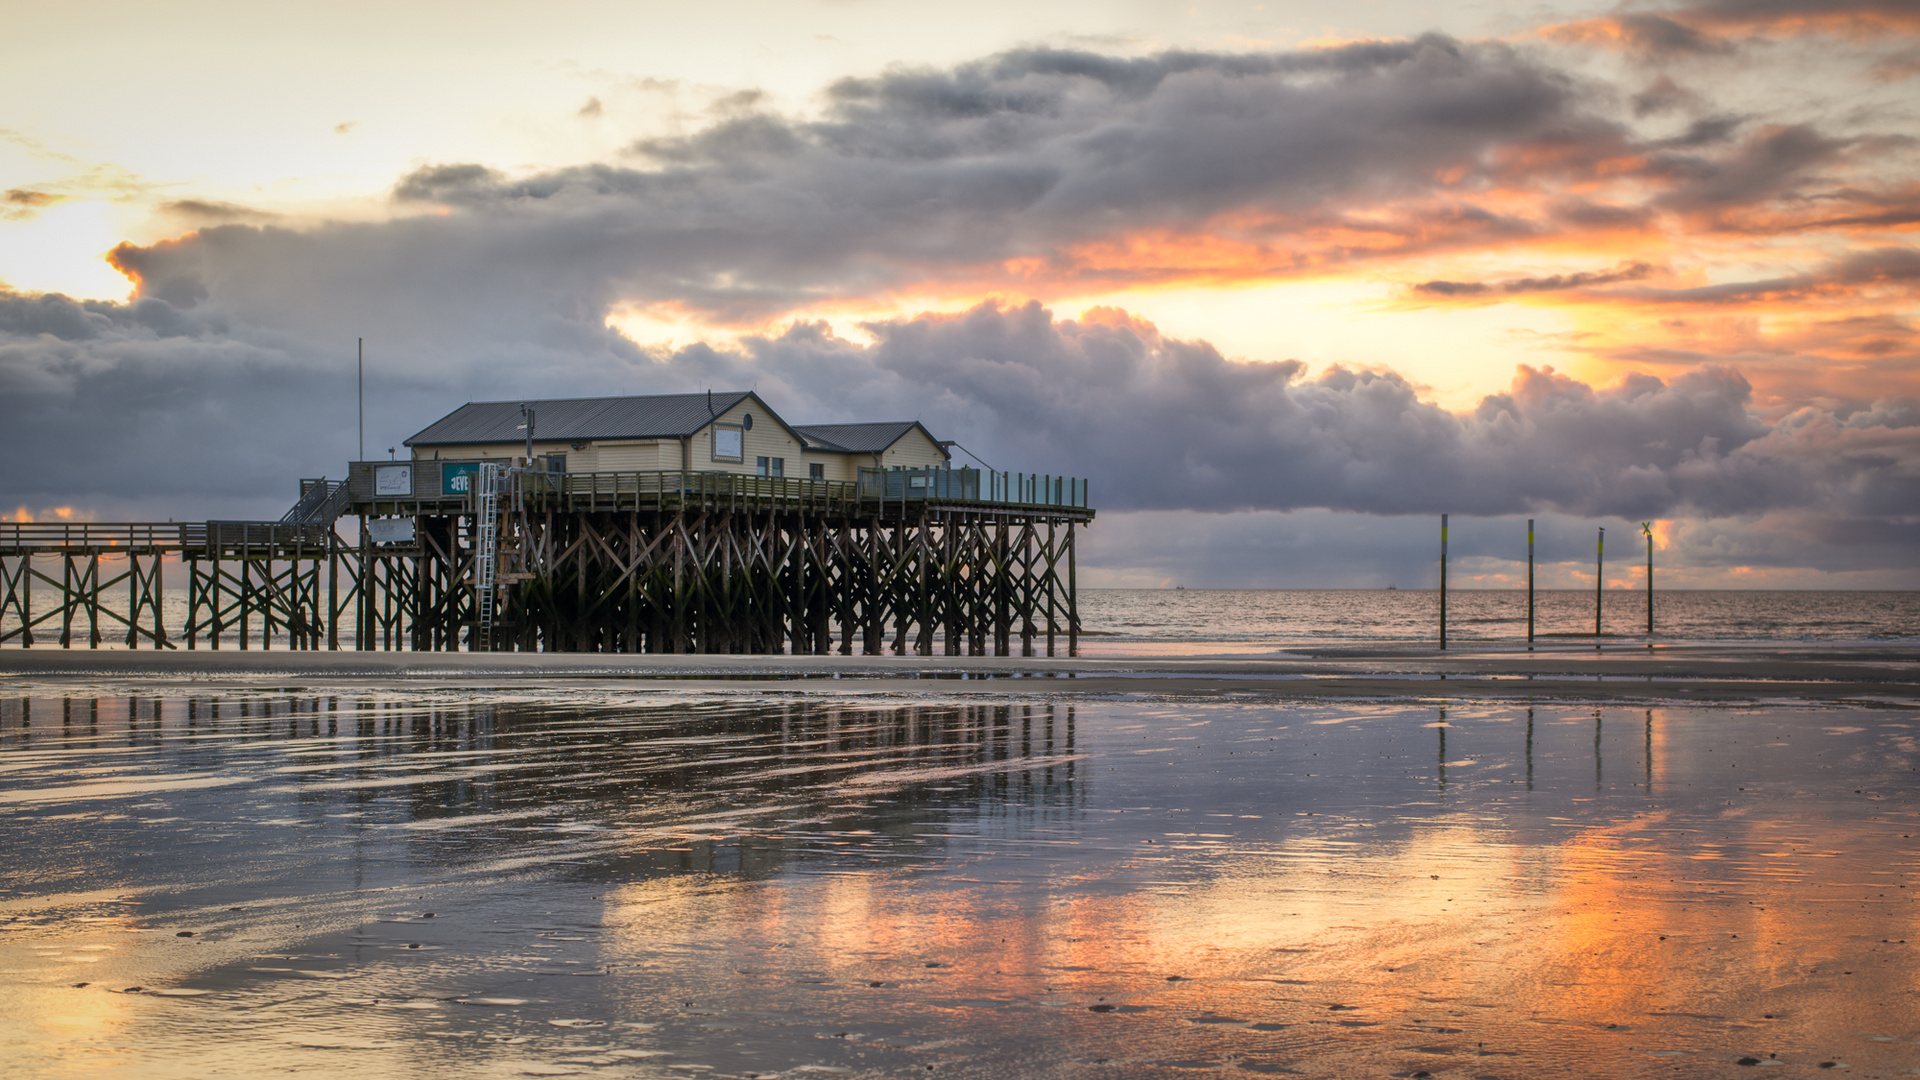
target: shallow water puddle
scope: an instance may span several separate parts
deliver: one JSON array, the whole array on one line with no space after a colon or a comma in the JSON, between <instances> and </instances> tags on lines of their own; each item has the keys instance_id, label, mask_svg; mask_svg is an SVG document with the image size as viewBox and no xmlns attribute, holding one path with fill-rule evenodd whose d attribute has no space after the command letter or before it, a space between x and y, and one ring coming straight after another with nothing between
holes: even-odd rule
<instances>
[{"instance_id":1,"label":"shallow water puddle","mask_svg":"<svg viewBox=\"0 0 1920 1080\"><path fill-rule=\"evenodd\" d=\"M474 696L430 701L287 697L0 701L0 821L20 838L0 859L0 1059L21 1076L256 1076L264 1067L313 1075L907 1075L1020 1076L1355 1075L1524 1077L1738 1075L1773 1067L1895 1074L1920 1069L1920 779L1907 712L1801 706L1736 710L1127 701L918 704L772 700L573 705Z\"/></svg>"}]
</instances>

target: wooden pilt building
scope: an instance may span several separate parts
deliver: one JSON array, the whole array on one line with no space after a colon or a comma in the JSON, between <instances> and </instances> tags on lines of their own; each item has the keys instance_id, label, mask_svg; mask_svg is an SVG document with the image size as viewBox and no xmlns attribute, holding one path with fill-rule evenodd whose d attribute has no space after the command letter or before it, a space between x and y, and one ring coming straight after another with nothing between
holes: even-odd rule
<instances>
[{"instance_id":1,"label":"wooden pilt building","mask_svg":"<svg viewBox=\"0 0 1920 1080\"><path fill-rule=\"evenodd\" d=\"M0 644L98 644L103 627L135 646L639 652L1029 655L1077 651L1076 530L1093 519L1084 479L954 467L948 448L917 421L792 426L751 392L466 404L407 440L409 459L350 463L346 481L303 481L301 502L279 523L0 527ZM170 556L189 563L187 625L171 631L163 622L158 561ZM342 539L338 518L358 518L357 539ZM31 599L35 582L57 601L52 609Z\"/></svg>"}]
</instances>

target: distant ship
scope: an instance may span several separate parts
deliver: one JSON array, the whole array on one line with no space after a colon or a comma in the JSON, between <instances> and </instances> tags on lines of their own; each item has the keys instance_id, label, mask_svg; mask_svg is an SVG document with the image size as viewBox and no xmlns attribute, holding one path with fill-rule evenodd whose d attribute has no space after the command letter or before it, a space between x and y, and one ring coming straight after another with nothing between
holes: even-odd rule
<instances>
[{"instance_id":1,"label":"distant ship","mask_svg":"<svg viewBox=\"0 0 1920 1080\"><path fill-rule=\"evenodd\" d=\"M1389 591L1397 591L1397 585L1391 583L1385 588Z\"/></svg>"}]
</instances>

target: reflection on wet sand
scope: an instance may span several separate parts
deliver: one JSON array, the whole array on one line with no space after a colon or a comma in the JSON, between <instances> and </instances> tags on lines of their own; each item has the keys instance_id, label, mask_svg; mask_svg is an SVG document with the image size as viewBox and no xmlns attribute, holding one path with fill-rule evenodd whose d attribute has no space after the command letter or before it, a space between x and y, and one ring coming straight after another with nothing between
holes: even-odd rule
<instances>
[{"instance_id":1,"label":"reflection on wet sand","mask_svg":"<svg viewBox=\"0 0 1920 1080\"><path fill-rule=\"evenodd\" d=\"M0 1055L24 1075L253 1075L262 1064L311 1074L761 1076L815 1069L888 1076L932 1070L970 1075L1668 1076L1742 1074L1741 1060L1886 1072L1920 1069L1916 737L1909 712L1830 708L1598 710L1572 705L1136 700L825 704L798 697L543 699L481 694L424 698L20 698L0 702L0 812L13 835L33 837L0 861L0 968L11 1010L0 1023Z\"/></svg>"}]
</instances>

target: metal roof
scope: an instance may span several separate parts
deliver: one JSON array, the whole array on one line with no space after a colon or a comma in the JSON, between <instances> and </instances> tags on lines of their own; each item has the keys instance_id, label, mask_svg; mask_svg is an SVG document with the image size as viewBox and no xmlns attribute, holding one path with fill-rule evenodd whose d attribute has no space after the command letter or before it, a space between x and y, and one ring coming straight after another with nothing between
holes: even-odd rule
<instances>
[{"instance_id":1,"label":"metal roof","mask_svg":"<svg viewBox=\"0 0 1920 1080\"><path fill-rule=\"evenodd\" d=\"M749 397L760 400L750 392L711 393L544 400L523 402L535 410L535 441L619 439L683 438L703 430L713 419ZM521 411L522 401L469 402L404 441L405 446L419 446L525 442L526 436ZM768 408L768 417L786 427L784 422Z\"/></svg>"},{"instance_id":2,"label":"metal roof","mask_svg":"<svg viewBox=\"0 0 1920 1080\"><path fill-rule=\"evenodd\" d=\"M885 451L911 430L919 426L932 442L939 443L916 421L906 421L795 426L794 430L805 438L808 448L847 453L879 453Z\"/></svg>"}]
</instances>

